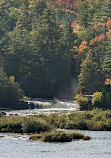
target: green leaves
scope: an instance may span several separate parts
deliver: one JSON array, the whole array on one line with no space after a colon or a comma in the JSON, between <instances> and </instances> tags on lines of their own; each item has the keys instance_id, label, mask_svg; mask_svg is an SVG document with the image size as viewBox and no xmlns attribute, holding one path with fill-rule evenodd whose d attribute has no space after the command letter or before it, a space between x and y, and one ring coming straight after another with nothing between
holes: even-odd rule
<instances>
[{"instance_id":1,"label":"green leaves","mask_svg":"<svg viewBox=\"0 0 111 158\"><path fill-rule=\"evenodd\" d=\"M99 69L98 71L98 66L93 57L92 53L88 53L86 59L84 60L83 61L81 65L81 72L79 76L79 82L80 88L82 92L87 94L91 94L95 91L101 87L102 78L101 77L101 72L98 73Z\"/></svg>"}]
</instances>

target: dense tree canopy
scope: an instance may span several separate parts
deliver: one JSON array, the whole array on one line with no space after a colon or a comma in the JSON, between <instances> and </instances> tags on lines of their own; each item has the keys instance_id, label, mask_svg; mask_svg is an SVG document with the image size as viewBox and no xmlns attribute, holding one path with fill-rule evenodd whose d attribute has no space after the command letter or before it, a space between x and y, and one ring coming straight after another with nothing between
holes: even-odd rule
<instances>
[{"instance_id":1,"label":"dense tree canopy","mask_svg":"<svg viewBox=\"0 0 111 158\"><path fill-rule=\"evenodd\" d=\"M70 86L70 81L74 78L78 79L79 83L79 91L84 94L90 94L96 91L103 91L104 87L104 82L107 78L111 79L111 8L111 0L1 0L0 3L0 62L1 74L5 83L5 79L6 77L9 84L9 77L14 75L15 81L13 82L17 81L20 87L24 90L25 94L31 97L59 97L59 95L67 91ZM2 91L1 87L0 91Z\"/></svg>"}]
</instances>

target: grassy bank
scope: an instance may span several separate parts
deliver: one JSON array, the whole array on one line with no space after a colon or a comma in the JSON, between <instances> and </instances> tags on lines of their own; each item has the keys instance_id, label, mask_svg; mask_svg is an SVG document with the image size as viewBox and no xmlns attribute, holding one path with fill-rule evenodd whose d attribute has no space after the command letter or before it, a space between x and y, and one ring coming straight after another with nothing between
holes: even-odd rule
<instances>
[{"instance_id":1,"label":"grassy bank","mask_svg":"<svg viewBox=\"0 0 111 158\"><path fill-rule=\"evenodd\" d=\"M12 116L14 117L1 117L0 120L0 132L7 132L22 133L38 133L47 131L51 129L51 126L44 120L40 118L31 118L33 117L28 118L16 117Z\"/></svg>"},{"instance_id":2,"label":"grassy bank","mask_svg":"<svg viewBox=\"0 0 111 158\"><path fill-rule=\"evenodd\" d=\"M47 116L45 115L40 115L35 117L41 118L45 120L50 124L54 126L55 128L70 129L88 130L95 130L100 131L98 130L105 131L111 131L111 110L104 111L99 109L97 109L90 111L76 112L66 115L65 114L61 115L57 114L51 114Z\"/></svg>"},{"instance_id":3,"label":"grassy bank","mask_svg":"<svg viewBox=\"0 0 111 158\"><path fill-rule=\"evenodd\" d=\"M58 114L42 115L44 114L26 118L16 116L4 117L6 116L0 117L0 132L8 132L27 133L39 133L47 131L58 128L67 129L71 129L88 130L107 131L111 131L111 110L104 111L96 109L92 111L77 112L66 115L64 114L60 115Z\"/></svg>"}]
</instances>

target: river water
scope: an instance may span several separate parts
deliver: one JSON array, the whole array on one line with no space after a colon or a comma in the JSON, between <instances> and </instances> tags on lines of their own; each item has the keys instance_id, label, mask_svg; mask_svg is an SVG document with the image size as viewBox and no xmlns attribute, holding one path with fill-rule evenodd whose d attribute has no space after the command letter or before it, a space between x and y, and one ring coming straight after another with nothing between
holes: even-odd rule
<instances>
[{"instance_id":1,"label":"river water","mask_svg":"<svg viewBox=\"0 0 111 158\"><path fill-rule=\"evenodd\" d=\"M88 141L78 140L80 141L74 141L66 143L53 143L35 142L29 141L27 135L9 134L0 134L0 158L111 158L111 132L101 131L80 131L80 132L90 136L92 137L92 139Z\"/></svg>"},{"instance_id":2,"label":"river water","mask_svg":"<svg viewBox=\"0 0 111 158\"><path fill-rule=\"evenodd\" d=\"M76 101L72 100L60 100L56 98L52 100L50 100L39 98L34 98L32 99L28 101L27 100L29 107L29 109L25 110L12 110L6 111L7 115L8 116L13 115L26 116L39 114L43 114L58 113L68 113L76 111L78 111L78 108L79 106ZM32 103L34 106L34 107L32 110L31 105Z\"/></svg>"}]
</instances>

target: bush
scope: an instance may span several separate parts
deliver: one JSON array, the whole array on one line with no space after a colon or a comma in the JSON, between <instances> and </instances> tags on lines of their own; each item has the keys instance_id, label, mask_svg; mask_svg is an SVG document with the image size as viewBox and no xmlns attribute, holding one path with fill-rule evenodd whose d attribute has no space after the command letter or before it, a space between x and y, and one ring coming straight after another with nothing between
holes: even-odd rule
<instances>
[{"instance_id":1,"label":"bush","mask_svg":"<svg viewBox=\"0 0 111 158\"><path fill-rule=\"evenodd\" d=\"M102 106L103 98L102 92L95 92L92 97L92 105L95 107L99 107L100 108Z\"/></svg>"},{"instance_id":2,"label":"bush","mask_svg":"<svg viewBox=\"0 0 111 158\"><path fill-rule=\"evenodd\" d=\"M88 129L94 131L105 131L106 130L105 123L104 121L104 123L101 121L96 121L96 122L92 120L93 121L89 121L88 124Z\"/></svg>"},{"instance_id":3,"label":"bush","mask_svg":"<svg viewBox=\"0 0 111 158\"><path fill-rule=\"evenodd\" d=\"M67 132L60 130L56 131L58 130L53 130L55 131L52 131L40 134L35 134L31 136L30 137L29 139L33 141L39 140L40 142L40 140L46 142L69 142L73 140L77 140L81 139L85 140L87 139L88 141L90 137L86 136L89 138L85 138L87 137L83 135L83 134L75 132L76 131L71 132Z\"/></svg>"},{"instance_id":4,"label":"bush","mask_svg":"<svg viewBox=\"0 0 111 158\"><path fill-rule=\"evenodd\" d=\"M68 132L70 133L66 132L65 132L61 130L57 131L56 130L51 132L50 132L44 135L42 139L43 141L48 142L69 142L75 139L81 139L85 136L84 135L76 132Z\"/></svg>"},{"instance_id":5,"label":"bush","mask_svg":"<svg viewBox=\"0 0 111 158\"><path fill-rule=\"evenodd\" d=\"M83 97L79 94L77 94L75 98L77 101L79 105L80 110L89 110L89 103L88 98Z\"/></svg>"},{"instance_id":6,"label":"bush","mask_svg":"<svg viewBox=\"0 0 111 158\"><path fill-rule=\"evenodd\" d=\"M4 117L0 118L0 132L8 132L21 133L22 131L22 126L21 125L23 118L17 117Z\"/></svg>"},{"instance_id":7,"label":"bush","mask_svg":"<svg viewBox=\"0 0 111 158\"><path fill-rule=\"evenodd\" d=\"M44 136L42 140L46 142L70 142L72 139L72 137L63 131L59 130L61 131L53 131L49 133L48 133L45 135Z\"/></svg>"},{"instance_id":8,"label":"bush","mask_svg":"<svg viewBox=\"0 0 111 158\"><path fill-rule=\"evenodd\" d=\"M22 123L22 126L23 132L28 133L33 133L37 132L38 133L48 131L50 129L50 125L44 120L43 120L40 118L25 118Z\"/></svg>"},{"instance_id":9,"label":"bush","mask_svg":"<svg viewBox=\"0 0 111 158\"><path fill-rule=\"evenodd\" d=\"M18 84L18 83L15 82L15 80L14 76L10 76L9 79L4 72L2 68L0 68L0 83L1 81L0 88L0 106L3 107L10 108L12 107L19 102L20 98L22 100L24 95L22 89L21 90Z\"/></svg>"},{"instance_id":10,"label":"bush","mask_svg":"<svg viewBox=\"0 0 111 158\"><path fill-rule=\"evenodd\" d=\"M84 120L78 119L77 121L73 120L74 121L70 120L72 121L69 120L67 123L65 128L68 129L74 129L87 130L87 122Z\"/></svg>"}]
</instances>

